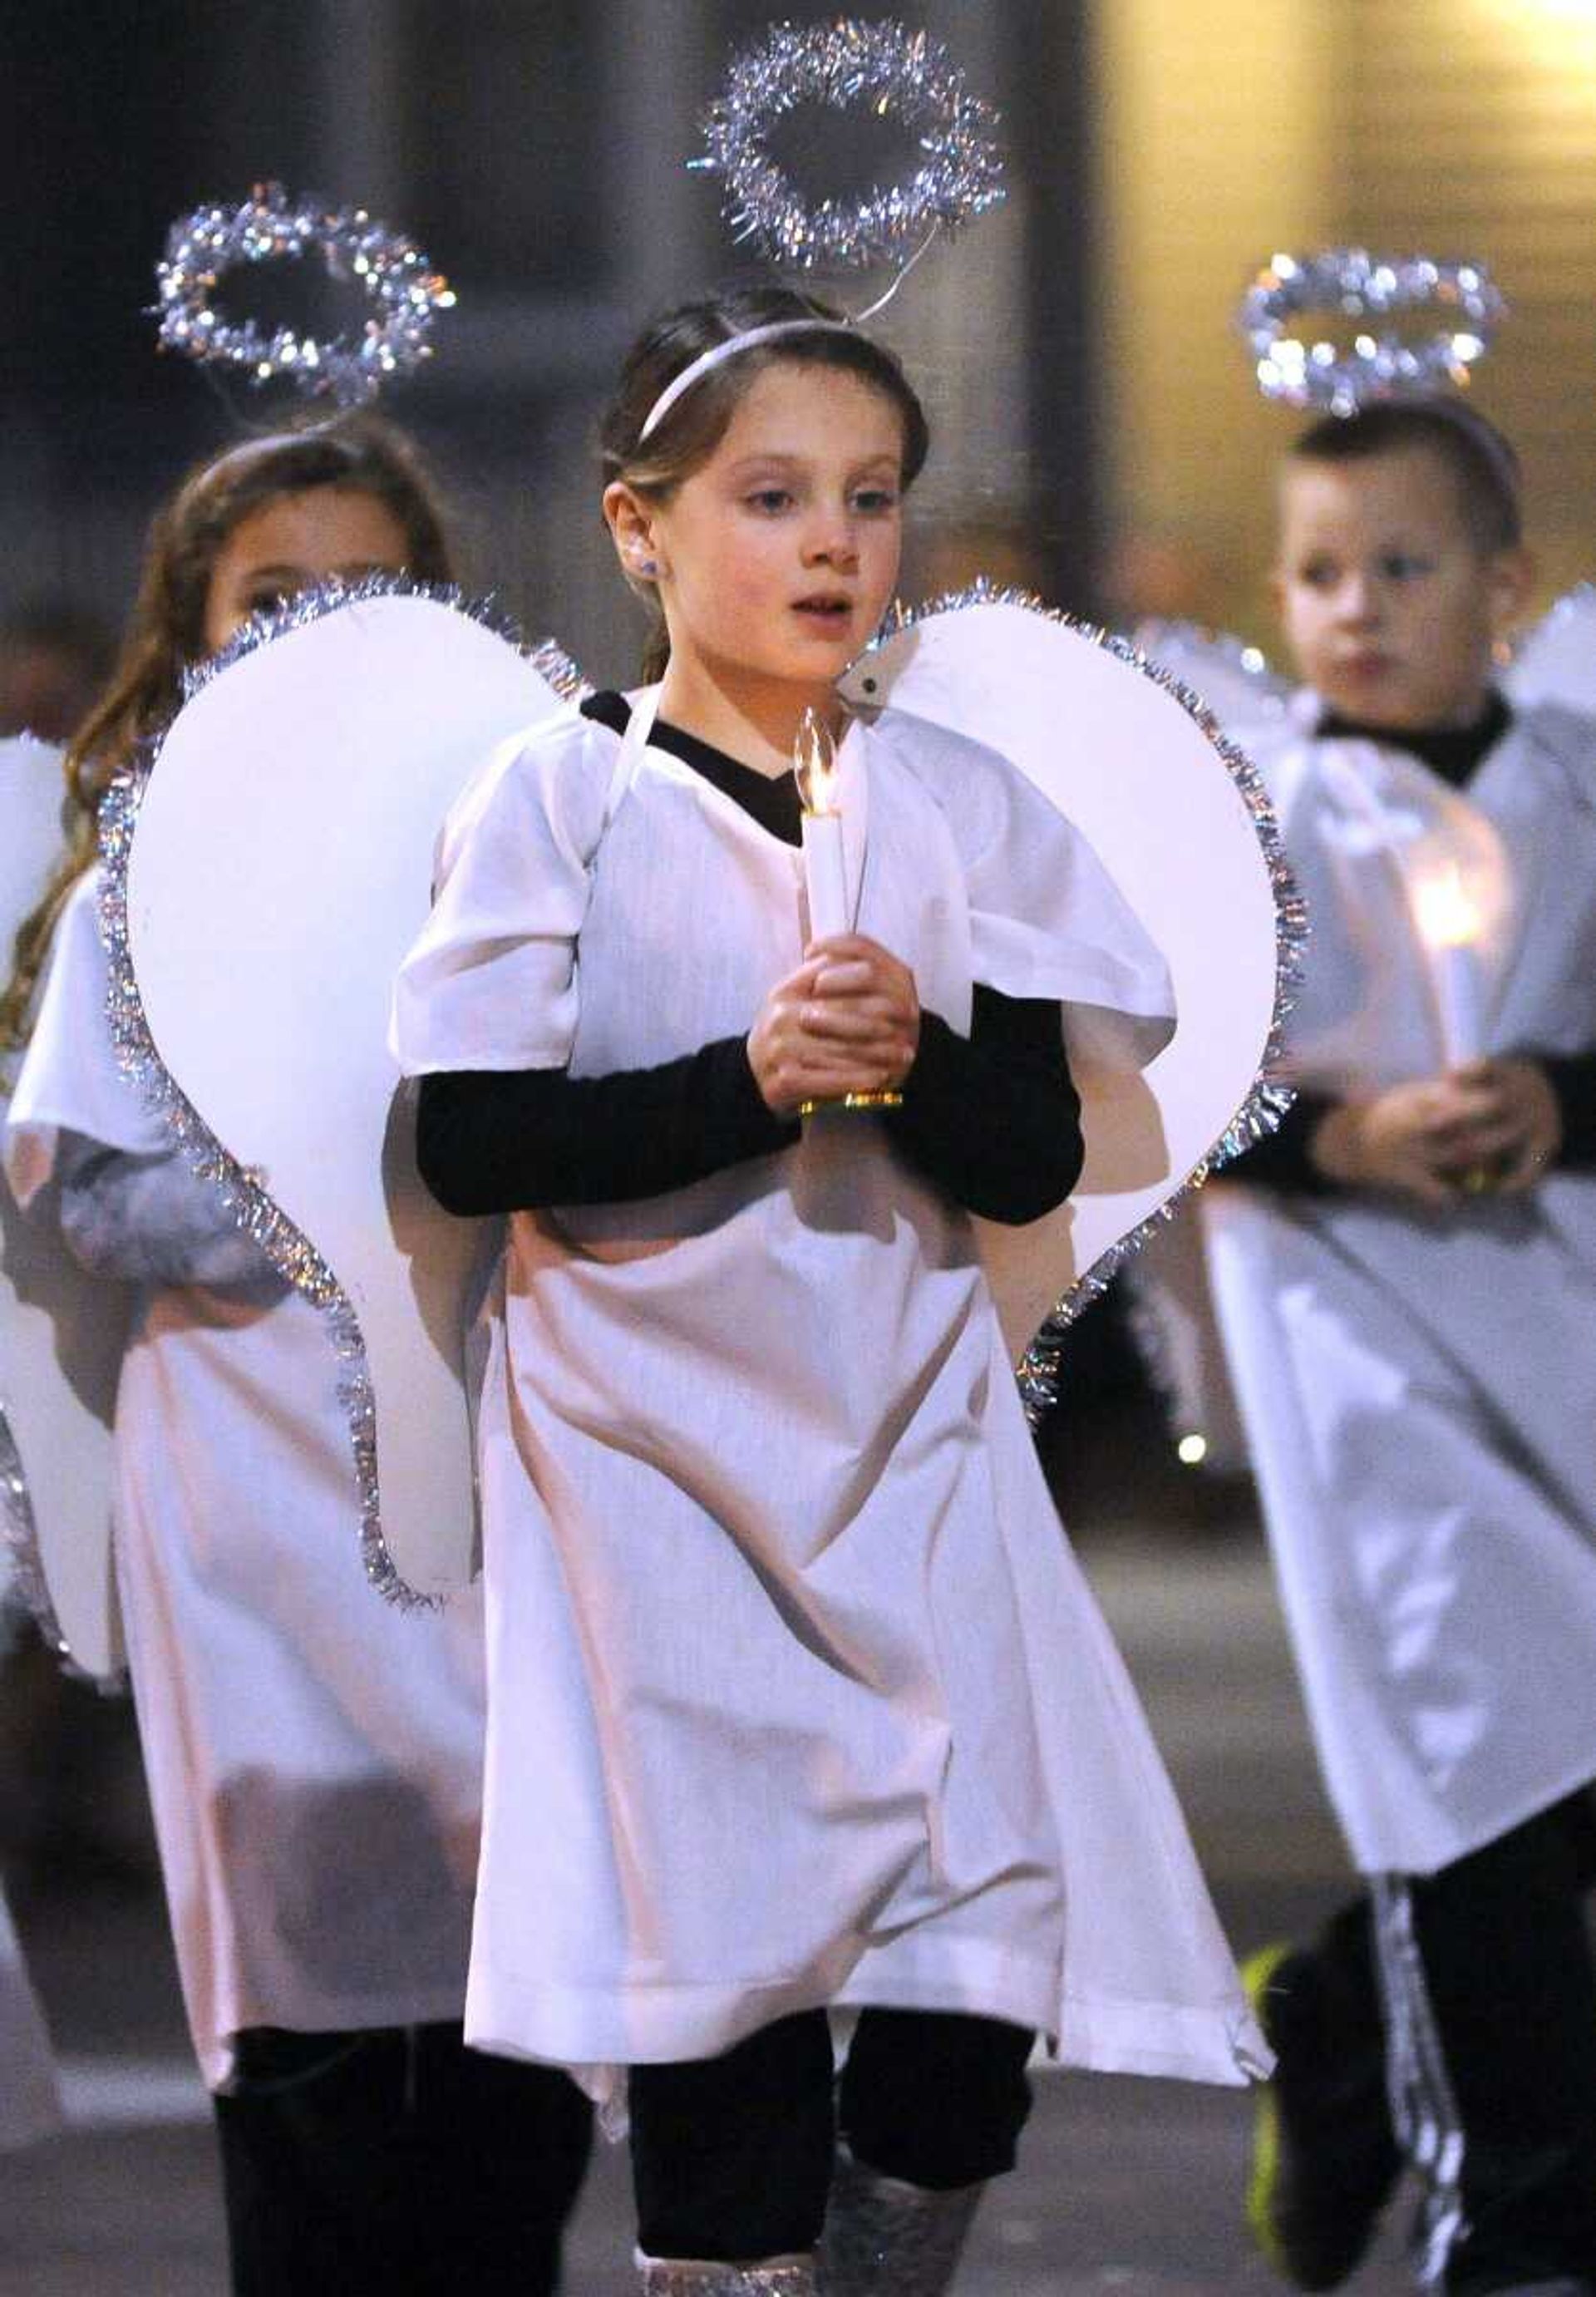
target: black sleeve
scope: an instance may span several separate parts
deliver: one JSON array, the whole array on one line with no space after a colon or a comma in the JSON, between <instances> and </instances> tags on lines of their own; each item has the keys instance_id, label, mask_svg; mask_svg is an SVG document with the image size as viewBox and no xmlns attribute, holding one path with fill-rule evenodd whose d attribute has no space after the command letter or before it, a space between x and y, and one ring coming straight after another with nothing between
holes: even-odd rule
<instances>
[{"instance_id":1,"label":"black sleeve","mask_svg":"<svg viewBox=\"0 0 1596 2297\"><path fill-rule=\"evenodd\" d=\"M446 1072L422 1078L417 1107L417 1160L423 1180L445 1209L465 1216L640 1199L684 1187L728 1165L779 1151L798 1139L799 1125L776 1117L765 1105L749 1067L744 1038L731 1036L657 1067L573 1079L563 1068L522 1072Z\"/></svg>"},{"instance_id":2,"label":"black sleeve","mask_svg":"<svg viewBox=\"0 0 1596 2297\"><path fill-rule=\"evenodd\" d=\"M444 1208L465 1216L643 1198L677 1190L737 1162L777 1152L798 1140L800 1126L769 1112L753 1077L742 1037L729 1037L658 1067L577 1080L564 1070L439 1073L422 1078L417 1107L417 1162L424 1182ZM961 1039L935 1015L923 1016L919 1051L904 1089L904 1106L886 1119L904 1156L960 1205L993 1220L1025 1223L1061 1202L1078 1176L1082 1153L1078 1106L1064 1052L1058 1006L1049 1001L1008 1000L977 985L971 1040Z\"/></svg>"},{"instance_id":3,"label":"black sleeve","mask_svg":"<svg viewBox=\"0 0 1596 2297\"><path fill-rule=\"evenodd\" d=\"M1596 1169L1596 1050L1573 1055L1528 1054L1543 1067L1557 1098L1561 1116L1563 1138L1557 1161L1559 1168L1580 1170Z\"/></svg>"},{"instance_id":4,"label":"black sleeve","mask_svg":"<svg viewBox=\"0 0 1596 2297\"><path fill-rule=\"evenodd\" d=\"M1333 1098L1300 1092L1278 1129L1223 1167L1222 1173L1288 1194L1322 1196L1338 1193L1338 1184L1319 1169L1309 1151L1318 1124L1337 1106ZM1564 1136L1557 1162L1560 1169L1596 1170L1596 1050L1565 1056L1528 1051L1519 1057L1539 1064L1546 1074L1559 1105Z\"/></svg>"},{"instance_id":5,"label":"black sleeve","mask_svg":"<svg viewBox=\"0 0 1596 2297\"><path fill-rule=\"evenodd\" d=\"M900 1149L923 1173L964 1208L992 1221L1018 1225L1038 1218L1065 1200L1079 1177L1083 1157L1079 1100L1068 1071L1059 1006L1051 1000L1009 999L979 984L975 988L971 1036L966 1041L935 1014L923 1014L917 1056L904 1086L903 1107L888 1119Z\"/></svg>"},{"instance_id":6,"label":"black sleeve","mask_svg":"<svg viewBox=\"0 0 1596 2297\"><path fill-rule=\"evenodd\" d=\"M1291 1196L1323 1196L1337 1193L1337 1184L1320 1169L1311 1157L1311 1142L1320 1124L1337 1104L1329 1096L1300 1091L1277 1129L1220 1168L1215 1179L1233 1177Z\"/></svg>"}]
</instances>

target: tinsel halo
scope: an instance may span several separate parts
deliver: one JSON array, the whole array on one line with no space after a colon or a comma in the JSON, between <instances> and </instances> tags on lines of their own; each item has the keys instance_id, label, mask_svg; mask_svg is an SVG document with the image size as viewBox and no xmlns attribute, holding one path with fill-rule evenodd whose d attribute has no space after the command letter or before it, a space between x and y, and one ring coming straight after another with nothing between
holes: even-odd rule
<instances>
[{"instance_id":1,"label":"tinsel halo","mask_svg":"<svg viewBox=\"0 0 1596 2297\"><path fill-rule=\"evenodd\" d=\"M331 395L341 408L368 402L393 375L409 372L431 353L428 339L437 311L453 307L455 295L415 243L358 208L333 211L312 196L293 200L276 183L256 186L251 197L235 207L204 205L173 224L157 272L160 344L205 364L243 368L257 384L285 375L309 396ZM227 321L214 309L211 298L223 276L239 267L302 256L318 252L333 279L358 284L376 309L359 334L323 339L284 326L269 332L253 320Z\"/></svg>"},{"instance_id":2,"label":"tinsel halo","mask_svg":"<svg viewBox=\"0 0 1596 2297\"><path fill-rule=\"evenodd\" d=\"M1508 307L1483 263L1439 261L1421 255L1386 258L1355 247L1339 247L1304 256L1275 253L1249 286L1238 312L1238 325L1248 344L1263 395L1294 408L1348 416L1378 400L1467 383ZM1347 353L1326 339L1312 340L1295 324L1313 311L1362 323ZM1399 316L1434 309L1441 324L1422 342L1405 341L1392 324Z\"/></svg>"},{"instance_id":3,"label":"tinsel halo","mask_svg":"<svg viewBox=\"0 0 1596 2297\"><path fill-rule=\"evenodd\" d=\"M911 33L898 22L844 20L813 25L778 24L733 61L723 92L703 121L707 153L688 164L722 177L725 212L738 239L756 244L767 258L801 268L861 268L875 263L902 261L937 226L952 229L1003 200L1002 154L994 138L996 111L971 94L943 45L922 30ZM925 158L908 178L849 202L825 197L811 207L767 149L766 138L776 123L805 104L839 111L860 110L901 124L913 134Z\"/></svg>"}]
</instances>

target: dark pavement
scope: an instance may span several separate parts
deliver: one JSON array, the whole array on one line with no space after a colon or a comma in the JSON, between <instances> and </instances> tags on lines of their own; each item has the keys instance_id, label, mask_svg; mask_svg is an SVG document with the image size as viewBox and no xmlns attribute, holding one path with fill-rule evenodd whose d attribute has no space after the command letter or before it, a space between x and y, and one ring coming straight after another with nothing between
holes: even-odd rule
<instances>
[{"instance_id":1,"label":"dark pavement","mask_svg":"<svg viewBox=\"0 0 1596 2297\"><path fill-rule=\"evenodd\" d=\"M66 2067L74 2127L61 2139L0 2160L0 2297L212 2297L225 2288L220 2224L206 2104L186 2054L160 1907L149 1893L37 1895L19 1911ZM1157 1489L1124 1514L1099 1489L1075 1510L1083 1555L1151 1714L1238 1952L1314 1921L1345 1884L1337 1840L1318 1790L1259 1536L1246 1514L1200 1527ZM1251 2107L1246 2095L1166 2083L1042 2072L1019 2171L990 2198L958 2288L968 2297L1086 2297L1086 2293L1208 2297L1279 2286L1250 2249L1240 2219ZM621 2297L632 2288L624 2155L603 2151L571 2240L569 2297ZM1363 2297L1410 2287L1394 2235L1351 2286Z\"/></svg>"}]
</instances>

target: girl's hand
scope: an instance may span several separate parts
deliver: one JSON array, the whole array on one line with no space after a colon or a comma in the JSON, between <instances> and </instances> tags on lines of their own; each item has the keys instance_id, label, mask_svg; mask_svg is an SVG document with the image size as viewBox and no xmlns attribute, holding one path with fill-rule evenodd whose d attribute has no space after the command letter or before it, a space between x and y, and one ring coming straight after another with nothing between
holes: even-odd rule
<instances>
[{"instance_id":1,"label":"girl's hand","mask_svg":"<svg viewBox=\"0 0 1596 2297\"><path fill-rule=\"evenodd\" d=\"M841 1099L849 1094L877 1091L900 1085L912 1065L918 1041L919 1009L912 976L891 954L864 936L846 935L813 944L802 967L771 990L747 1041L749 1063L765 1103L777 1116L790 1116L806 1101Z\"/></svg>"},{"instance_id":2,"label":"girl's hand","mask_svg":"<svg viewBox=\"0 0 1596 2297\"><path fill-rule=\"evenodd\" d=\"M849 934L810 943L805 958L822 960L804 1019L807 1027L819 1038L851 1050L855 1057L878 1072L871 1090L896 1090L907 1078L918 1050L920 1010L913 974L893 954L866 935Z\"/></svg>"}]
</instances>

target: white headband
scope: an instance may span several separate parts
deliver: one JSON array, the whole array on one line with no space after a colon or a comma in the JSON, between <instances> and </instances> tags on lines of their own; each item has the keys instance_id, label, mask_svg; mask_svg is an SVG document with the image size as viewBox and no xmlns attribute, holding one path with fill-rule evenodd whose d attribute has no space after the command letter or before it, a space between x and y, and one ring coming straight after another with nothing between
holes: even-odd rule
<instances>
[{"instance_id":1,"label":"white headband","mask_svg":"<svg viewBox=\"0 0 1596 2297\"><path fill-rule=\"evenodd\" d=\"M639 432L638 444L644 445L679 400L702 377L733 356L764 342L799 333L830 332L857 333L854 321L801 317L764 325L732 335L701 354L679 373L656 399Z\"/></svg>"}]
</instances>

